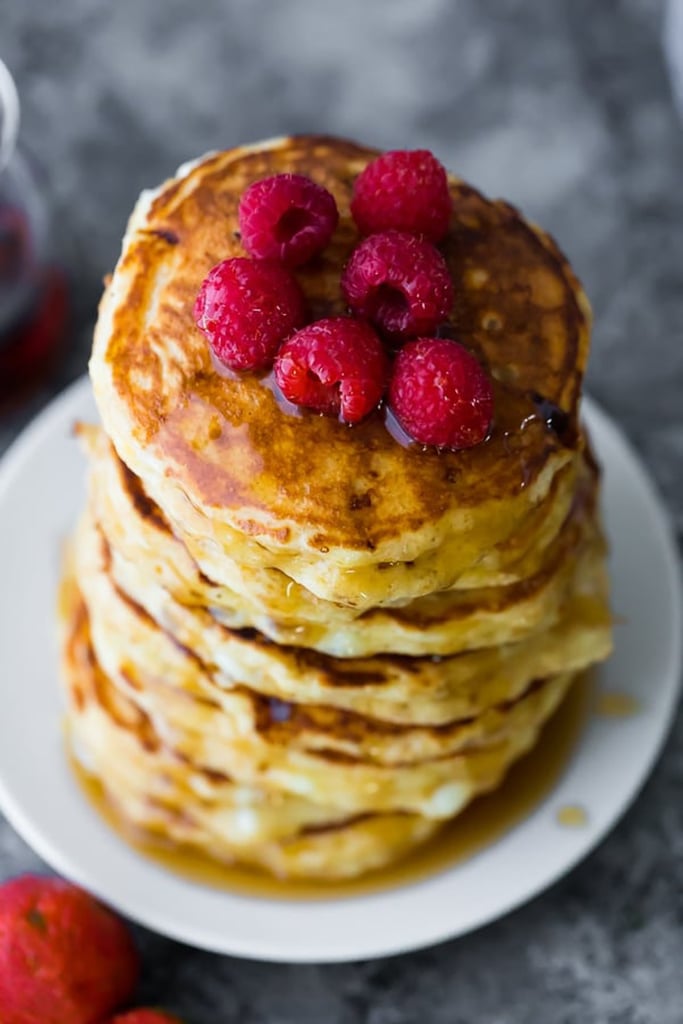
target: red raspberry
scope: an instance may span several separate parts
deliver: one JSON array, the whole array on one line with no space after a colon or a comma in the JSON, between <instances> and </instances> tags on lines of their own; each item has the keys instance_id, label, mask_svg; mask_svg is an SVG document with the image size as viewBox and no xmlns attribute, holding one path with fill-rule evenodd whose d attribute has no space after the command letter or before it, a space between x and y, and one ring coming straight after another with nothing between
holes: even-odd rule
<instances>
[{"instance_id":1,"label":"red raspberry","mask_svg":"<svg viewBox=\"0 0 683 1024\"><path fill-rule=\"evenodd\" d=\"M389 388L389 403L400 424L413 439L421 443L455 450L472 447L485 439L490 429L493 410L493 393L491 380L476 358L459 343L445 339L420 338L405 345L397 355Z\"/></svg>"},{"instance_id":2,"label":"red raspberry","mask_svg":"<svg viewBox=\"0 0 683 1024\"><path fill-rule=\"evenodd\" d=\"M137 981L139 962L130 935L124 923L82 890L60 880L27 875L9 882L0 888L0 1019L3 1024L86 1024L97 1024L130 999Z\"/></svg>"},{"instance_id":3,"label":"red raspberry","mask_svg":"<svg viewBox=\"0 0 683 1024\"><path fill-rule=\"evenodd\" d=\"M305 263L327 246L338 223L338 210L333 196L324 188L303 175L293 174L279 174L253 183L242 195L239 206L239 221L243 244L252 257L278 260L292 267Z\"/></svg>"},{"instance_id":4,"label":"red raspberry","mask_svg":"<svg viewBox=\"0 0 683 1024\"><path fill-rule=\"evenodd\" d=\"M429 242L405 232L389 231L369 236L354 251L343 273L341 281L342 292L354 313L372 321L392 339L433 333L437 327L449 314L453 301L453 283L444 258Z\"/></svg>"},{"instance_id":5,"label":"red raspberry","mask_svg":"<svg viewBox=\"0 0 683 1024\"><path fill-rule=\"evenodd\" d=\"M178 1018L170 1015L162 1011L150 1009L137 1009L117 1016L111 1019L107 1024L181 1024Z\"/></svg>"},{"instance_id":6,"label":"red raspberry","mask_svg":"<svg viewBox=\"0 0 683 1024\"><path fill-rule=\"evenodd\" d=\"M305 300L299 285L291 273L277 263L233 257L214 266L202 283L194 308L194 317L197 325L207 338L216 357L224 364L234 370L255 370L270 367L282 341L305 322Z\"/></svg>"},{"instance_id":7,"label":"red raspberry","mask_svg":"<svg viewBox=\"0 0 683 1024\"><path fill-rule=\"evenodd\" d=\"M423 235L434 242L440 241L448 231L452 205L446 171L440 162L427 150L387 152L370 163L356 179L351 206L352 215L362 233L367 234L392 228Z\"/></svg>"},{"instance_id":8,"label":"red raspberry","mask_svg":"<svg viewBox=\"0 0 683 1024\"><path fill-rule=\"evenodd\" d=\"M282 347L275 361L275 378L282 392L287 399L295 403L329 415L339 415L345 423L355 423L361 420L379 404L383 394L387 373L387 361L381 342L370 326L360 321L342 317L334 317L317 321L296 333Z\"/></svg>"}]
</instances>

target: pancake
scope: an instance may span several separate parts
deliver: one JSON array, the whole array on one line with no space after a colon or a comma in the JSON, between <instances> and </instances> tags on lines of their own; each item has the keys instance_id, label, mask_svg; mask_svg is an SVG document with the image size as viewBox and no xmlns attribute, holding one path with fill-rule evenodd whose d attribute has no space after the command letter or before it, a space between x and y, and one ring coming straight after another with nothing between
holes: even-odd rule
<instances>
[{"instance_id":1,"label":"pancake","mask_svg":"<svg viewBox=\"0 0 683 1024\"><path fill-rule=\"evenodd\" d=\"M99 516L112 520L112 528L121 523L135 523L135 530L121 529L121 546L139 544L141 548L158 549L158 573L177 568L184 582L177 578L172 586L190 587L189 597L206 604L231 606L235 590L246 600L252 600L269 615L289 615L298 620L329 621L330 616L343 620L357 618L364 609L351 603L341 605L321 599L278 570L250 567L240 561L224 558L228 582L224 587L209 578L210 564L204 562L201 544L194 545L192 539L177 532L146 490L144 483L118 458L104 431L85 424L77 424L77 430L91 461L95 487L100 501ZM547 547L558 535L575 500L576 492L586 472L597 477L597 470L584 437L585 461L577 458L556 475L546 503L533 509L520 529L497 551L498 568L495 572L480 563L454 581L453 589L467 589L479 586L503 586L530 576L541 567ZM378 571L386 571L387 567L382 564ZM174 540L181 542L171 546L168 542Z\"/></svg>"},{"instance_id":2,"label":"pancake","mask_svg":"<svg viewBox=\"0 0 683 1024\"><path fill-rule=\"evenodd\" d=\"M254 703L246 691L208 695L196 675L191 676L169 657L165 664L153 663L156 677L146 674L143 667L111 664L112 675L98 657L100 652L111 662L107 649L88 642L89 658L114 686L107 699L113 714L130 721L143 734L143 744L151 750L166 746L184 765L201 765L205 771L261 790L303 798L324 807L332 820L368 813L417 813L439 821L461 811L474 796L497 785L509 765L533 744L539 728L561 700L573 678L569 673L539 682L524 699L509 710L519 719L514 729L506 730L497 724L490 730L489 743L477 743L471 723L455 723L452 732L470 733L455 740L461 751L420 763L393 764L387 759L362 760L316 743L315 728L293 718L281 720L278 714L269 724L254 711ZM66 621L64 655L67 681L73 678L71 642L77 628L89 630L87 605L78 603ZM334 743L335 735L328 721L324 743ZM201 692L190 692L193 678ZM344 744L348 733L337 737Z\"/></svg>"},{"instance_id":3,"label":"pancake","mask_svg":"<svg viewBox=\"0 0 683 1024\"><path fill-rule=\"evenodd\" d=\"M601 556L603 546L596 537L589 518L579 518L557 544L547 565L532 578L506 588L486 588L474 591L443 593L420 599L405 608L372 610L350 623L307 629L295 625L289 632L270 617L254 619L244 614L244 604L237 599L231 611L211 606L207 614L217 622L235 631L244 631L263 624L264 635L293 647L308 643L311 648L339 657L366 656L389 651L400 655L443 656L519 640L554 624L573 585L577 560ZM139 562L115 555L115 573L125 588L137 592L145 603L172 628L175 621L180 629L189 619L184 607L168 600L168 592L158 586L155 576L146 576ZM210 629L205 607L198 606L198 618Z\"/></svg>"},{"instance_id":4,"label":"pancake","mask_svg":"<svg viewBox=\"0 0 683 1024\"><path fill-rule=\"evenodd\" d=\"M76 573L89 615L95 654L106 674L149 718L158 734L171 740L182 755L248 784L285 790L350 813L409 811L440 818L454 814L470 799L471 772L500 771L526 747L525 738L535 733L567 689L570 675L535 681L516 700L488 708L476 717L434 726L405 726L328 707L268 700L249 687L249 678L224 688L197 655L160 629L156 622L112 584L104 563L96 570L90 558L98 537L86 523L76 538Z\"/></svg>"},{"instance_id":5,"label":"pancake","mask_svg":"<svg viewBox=\"0 0 683 1024\"><path fill-rule=\"evenodd\" d=\"M413 847L433 836L440 822L405 813L346 818L330 817L330 811L304 799L247 787L200 765L193 765L157 740L142 712L113 686L99 666L89 641L87 614L74 588L64 620L63 666L69 715L68 740L72 753L86 773L99 780L122 825L136 838L191 847L215 860L259 866L281 877L339 879L375 870L406 855Z\"/></svg>"},{"instance_id":6,"label":"pancake","mask_svg":"<svg viewBox=\"0 0 683 1024\"><path fill-rule=\"evenodd\" d=\"M203 609L180 606L154 581L141 580L134 565L122 562L93 531L82 547L84 587L95 586L89 582L95 575L107 592L114 587L122 598L120 619L108 610L107 627L121 646L137 644L137 634L129 619L126 603L136 606L182 646L196 654L230 685L249 679L258 692L284 700L327 703L350 710L370 711L393 721L417 721L438 724L460 715L466 716L518 694L534 677L565 668L577 670L606 656L611 646L611 618L607 603L601 540L595 536L573 568L572 587L559 609L553 627L535 631L517 643L500 644L450 657L410 657L388 654L356 659L339 659L301 648L274 644L255 630L235 630L225 626ZM135 586L142 582L144 592Z\"/></svg>"},{"instance_id":7,"label":"pancake","mask_svg":"<svg viewBox=\"0 0 683 1024\"><path fill-rule=\"evenodd\" d=\"M442 655L518 640L556 620L574 574L574 562L589 542L599 551L600 541L586 524L594 521L597 475L593 465L580 465L580 480L569 515L549 546L523 562L530 575L500 587L456 589L429 595L401 606L370 609L364 612L322 601L306 592L278 572L266 580L260 579L269 570L248 570L234 562L233 588L215 585L192 558L184 544L176 538L160 509L150 500L140 482L121 464L101 432L88 432L93 464L91 484L93 514L114 553L117 578L149 608L151 601L157 608L166 603L166 595L158 591L145 602L144 592L160 583L179 603L205 609L230 629L256 628L274 642L307 647L343 658L365 656L385 651L413 655ZM168 604L169 614L182 615L182 610Z\"/></svg>"},{"instance_id":8,"label":"pancake","mask_svg":"<svg viewBox=\"0 0 683 1024\"><path fill-rule=\"evenodd\" d=\"M191 316L193 301L203 277L216 261L243 254L237 233L236 205L244 188L258 178L285 170L307 174L333 192L340 211L340 224L326 253L298 274L314 317L343 312L338 276L358 237L348 212L352 180L376 152L332 139L303 137L215 154L193 165L136 206L115 272L102 300L90 368L104 427L125 464L138 476L194 554L200 549L214 581L228 584L223 558L281 571L320 598L363 609L405 600L449 587L476 565L496 573L506 542L522 528L530 512L547 502L555 475L571 463L581 442L576 411L588 348L588 305L571 269L553 242L505 203L488 200L460 180L452 178L453 213L451 229L442 247L454 281L456 301L450 321L455 334L487 363L495 383L495 420L489 440L473 449L456 453L439 453L397 443L378 413L352 428L326 417L283 409L269 380L219 372Z\"/></svg>"},{"instance_id":9,"label":"pancake","mask_svg":"<svg viewBox=\"0 0 683 1024\"><path fill-rule=\"evenodd\" d=\"M148 616L175 642L198 656L224 688L249 681L250 687L262 695L282 701L324 705L384 719L399 724L443 725L457 718L467 718L521 695L534 679L566 670L578 671L606 657L611 649L612 624L606 597L605 573L596 548L588 548L576 572L576 587L561 609L556 624L515 643L501 644L451 656L427 656L417 658L391 654L341 660L302 648L276 645L255 630L237 631L220 624L204 610L187 608L174 603L162 589L147 590L144 602L130 598L113 565L105 586L115 588L121 601L108 605L106 627L123 650L138 643L137 625ZM130 607L139 614L131 621Z\"/></svg>"},{"instance_id":10,"label":"pancake","mask_svg":"<svg viewBox=\"0 0 683 1024\"><path fill-rule=\"evenodd\" d=\"M479 795L498 786L511 765L529 749L579 673L608 656L612 643L605 550L599 511L599 473L577 411L589 344L590 310L581 287L555 243L505 202L489 200L458 178L450 178L453 210L449 233L440 245L454 282L454 306L438 334L461 340L489 370L494 387L494 418L488 438L472 449L446 453L407 442L384 409L352 427L286 403L269 373L236 375L217 364L191 313L201 281L216 262L243 254L236 208L246 185L280 171L306 174L333 192L340 224L325 252L296 271L312 318L344 313L339 276L359 237L348 210L354 179L377 153L352 143L317 136L283 139L206 156L139 201L129 223L120 258L102 300L89 367L103 427L78 426L89 460L88 499L65 567L62 609L62 658L69 738L76 757L101 784L125 827L167 843L190 846L216 859L258 866L283 876L331 879L360 875L404 856Z\"/></svg>"}]
</instances>

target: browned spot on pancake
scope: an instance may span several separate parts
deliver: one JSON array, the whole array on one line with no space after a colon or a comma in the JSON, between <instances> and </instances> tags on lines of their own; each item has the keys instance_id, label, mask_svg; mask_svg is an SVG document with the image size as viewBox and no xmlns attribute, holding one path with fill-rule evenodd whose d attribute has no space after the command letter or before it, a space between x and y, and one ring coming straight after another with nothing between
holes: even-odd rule
<instances>
[{"instance_id":1,"label":"browned spot on pancake","mask_svg":"<svg viewBox=\"0 0 683 1024\"><path fill-rule=\"evenodd\" d=\"M363 759L332 748L321 748L316 749L315 754L323 760L335 764L351 765L364 763Z\"/></svg>"},{"instance_id":2,"label":"browned spot on pancake","mask_svg":"<svg viewBox=\"0 0 683 1024\"><path fill-rule=\"evenodd\" d=\"M220 785L232 782L230 776L224 773L204 766L200 768L201 774L205 777L212 783Z\"/></svg>"},{"instance_id":3,"label":"browned spot on pancake","mask_svg":"<svg viewBox=\"0 0 683 1024\"><path fill-rule=\"evenodd\" d=\"M121 601L127 605L131 612L148 626L157 629L158 627L156 621L144 607L127 593L114 579L110 577L110 582L112 587Z\"/></svg>"},{"instance_id":4,"label":"browned spot on pancake","mask_svg":"<svg viewBox=\"0 0 683 1024\"><path fill-rule=\"evenodd\" d=\"M92 685L98 703L107 716L121 728L129 732L134 732L138 741L147 751L155 751L159 749L160 742L149 717L140 707L117 692L110 680L106 678L93 653L93 662Z\"/></svg>"},{"instance_id":5,"label":"browned spot on pancake","mask_svg":"<svg viewBox=\"0 0 683 1024\"><path fill-rule=\"evenodd\" d=\"M178 761L179 763L188 765L192 765L193 763L189 756L182 751L174 748L169 748L169 751L174 760ZM199 770L203 770L203 767Z\"/></svg>"},{"instance_id":6,"label":"browned spot on pancake","mask_svg":"<svg viewBox=\"0 0 683 1024\"><path fill-rule=\"evenodd\" d=\"M220 420L218 416L212 416L208 426L208 435L211 440L216 440L221 436L222 428Z\"/></svg>"},{"instance_id":7,"label":"browned spot on pancake","mask_svg":"<svg viewBox=\"0 0 683 1024\"><path fill-rule=\"evenodd\" d=\"M387 674L376 670L367 670L357 669L349 671L345 671L342 667L342 663L338 662L334 667L334 677L335 685L351 686L358 687L383 685L389 681Z\"/></svg>"},{"instance_id":8,"label":"browned spot on pancake","mask_svg":"<svg viewBox=\"0 0 683 1024\"><path fill-rule=\"evenodd\" d=\"M181 652L184 657L191 661L200 669L204 667L201 660L194 650L180 641L171 631L161 629L165 635L178 651ZM155 623L160 630L162 627Z\"/></svg>"},{"instance_id":9,"label":"browned spot on pancake","mask_svg":"<svg viewBox=\"0 0 683 1024\"><path fill-rule=\"evenodd\" d=\"M369 739L381 737L388 738L406 736L419 732L423 734L448 738L476 721L477 716L470 716L440 725L413 726L391 722L339 708L309 704L296 704L268 697L242 686L234 688L251 702L256 730L271 742L286 745L296 737L310 731L324 737L336 737L347 743L362 744ZM524 691L513 700L502 702L489 708L488 712L508 712L515 706L547 685L547 679L536 679L531 682ZM327 758L331 748L315 746L315 754ZM356 756L341 752L341 757L359 760ZM334 749L335 756L340 752Z\"/></svg>"},{"instance_id":10,"label":"browned spot on pancake","mask_svg":"<svg viewBox=\"0 0 683 1024\"><path fill-rule=\"evenodd\" d=\"M131 689L136 692L140 692L143 688L142 686L134 674L126 667L122 667L119 672L119 674L124 683Z\"/></svg>"},{"instance_id":11,"label":"browned spot on pancake","mask_svg":"<svg viewBox=\"0 0 683 1024\"><path fill-rule=\"evenodd\" d=\"M151 230L150 234L154 235L171 245L177 245L180 241L178 233L168 228L157 228Z\"/></svg>"},{"instance_id":12,"label":"browned spot on pancake","mask_svg":"<svg viewBox=\"0 0 683 1024\"><path fill-rule=\"evenodd\" d=\"M198 693L193 693L188 695L191 701L213 710L220 711L222 707L220 702L211 698L206 695L196 694Z\"/></svg>"},{"instance_id":13,"label":"browned spot on pancake","mask_svg":"<svg viewBox=\"0 0 683 1024\"><path fill-rule=\"evenodd\" d=\"M372 499L370 493L366 493L361 495L354 495L351 497L349 507L351 511L356 511L365 508L370 508L372 504Z\"/></svg>"},{"instance_id":14,"label":"browned spot on pancake","mask_svg":"<svg viewBox=\"0 0 683 1024\"><path fill-rule=\"evenodd\" d=\"M193 559L199 579L204 585L212 587L216 587L217 585L199 566L194 559Z\"/></svg>"},{"instance_id":15,"label":"browned spot on pancake","mask_svg":"<svg viewBox=\"0 0 683 1024\"><path fill-rule=\"evenodd\" d=\"M159 528L171 532L170 525L159 507L147 494L140 479L129 469L123 461L117 458L122 487L140 516Z\"/></svg>"},{"instance_id":16,"label":"browned spot on pancake","mask_svg":"<svg viewBox=\"0 0 683 1024\"><path fill-rule=\"evenodd\" d=\"M339 831L361 823L374 816L367 813L363 813L323 824L314 824L303 827L299 833L297 839L302 837L327 834Z\"/></svg>"},{"instance_id":17,"label":"browned spot on pancake","mask_svg":"<svg viewBox=\"0 0 683 1024\"><path fill-rule=\"evenodd\" d=\"M107 352L116 390L131 411L136 437L171 465L194 500L216 508L247 510L240 518L239 528L251 536L286 544L291 523L317 536L314 546L366 551L437 520L455 508L477 507L488 499L505 500L529 486L564 444L540 420L528 421L535 410L527 392L536 391L566 414L573 428L588 343L587 321L577 299L577 283L564 256L546 236L529 227L509 205L487 200L468 185L453 181L453 226L442 247L459 298L448 328L487 365L495 378L495 419L489 440L471 450L447 454L401 446L389 435L379 413L352 427L314 414L288 415L269 388L251 374L232 379L215 372L204 338L193 324L192 307L200 282L214 262L245 253L237 239L237 205L245 187L258 178L285 171L307 174L334 193L340 210L340 224L325 254L297 272L313 318L346 311L339 287L340 270L359 238L348 209L354 177L376 152L348 142L303 136L269 149L216 155L192 172L189 180L169 184L154 200L144 228L133 241L121 264L134 272L134 283L114 313L114 330ZM172 364L180 384L169 387L161 356L170 340L181 355ZM373 479L373 503L360 509L355 503L359 480ZM171 248L159 238L152 244L149 231L174 231L181 241ZM145 329L145 313L156 298L153 325ZM156 296L157 273L171 271ZM493 331L491 316L502 325Z\"/></svg>"},{"instance_id":18,"label":"browned spot on pancake","mask_svg":"<svg viewBox=\"0 0 683 1024\"><path fill-rule=\"evenodd\" d=\"M255 627L244 627L236 629L232 629L224 626L222 628L227 632L244 640L257 643L259 646L268 647L272 646L274 642L268 637L261 633Z\"/></svg>"},{"instance_id":19,"label":"browned spot on pancake","mask_svg":"<svg viewBox=\"0 0 683 1024\"><path fill-rule=\"evenodd\" d=\"M78 713L82 713L86 707L87 701L85 690L79 683L77 679L70 679L68 686L69 694L72 702L75 706Z\"/></svg>"},{"instance_id":20,"label":"browned spot on pancake","mask_svg":"<svg viewBox=\"0 0 683 1024\"><path fill-rule=\"evenodd\" d=\"M112 562L112 554L110 544L98 526L101 567L105 573L110 573Z\"/></svg>"}]
</instances>

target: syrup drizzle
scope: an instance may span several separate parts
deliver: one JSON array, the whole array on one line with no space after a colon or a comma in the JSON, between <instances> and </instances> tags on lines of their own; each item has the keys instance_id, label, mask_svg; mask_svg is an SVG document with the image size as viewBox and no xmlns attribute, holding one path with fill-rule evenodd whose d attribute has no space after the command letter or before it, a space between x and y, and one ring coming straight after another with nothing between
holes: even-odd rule
<instances>
[{"instance_id":1,"label":"syrup drizzle","mask_svg":"<svg viewBox=\"0 0 683 1024\"><path fill-rule=\"evenodd\" d=\"M533 391L528 394L535 408L535 417L546 425L548 431L554 433L563 445L572 447L576 440L576 434L568 413L551 400Z\"/></svg>"},{"instance_id":2,"label":"syrup drizzle","mask_svg":"<svg viewBox=\"0 0 683 1024\"><path fill-rule=\"evenodd\" d=\"M581 805L566 805L558 809L556 816L556 820L561 826L569 828L581 828L587 826L589 819L586 811Z\"/></svg>"},{"instance_id":3,"label":"syrup drizzle","mask_svg":"<svg viewBox=\"0 0 683 1024\"><path fill-rule=\"evenodd\" d=\"M597 695L595 709L597 714L602 717L611 718L623 718L635 715L639 710L639 703L634 697L626 693L613 691L611 692L604 692Z\"/></svg>"},{"instance_id":4,"label":"syrup drizzle","mask_svg":"<svg viewBox=\"0 0 683 1024\"><path fill-rule=\"evenodd\" d=\"M312 882L276 879L249 867L221 864L191 850L171 847L131 829L123 820L106 796L100 783L88 774L71 758L74 775L93 810L126 842L142 856L168 871L205 886L262 899L295 900L318 900L341 899L417 883L449 869L491 845L524 820L549 795L568 763L590 712L593 685L588 674L575 682L560 706L545 726L536 747L513 766L502 785L493 792L477 799L458 817L443 827L437 836L397 864L355 880L340 882ZM571 825L571 821L562 820L562 824Z\"/></svg>"}]
</instances>

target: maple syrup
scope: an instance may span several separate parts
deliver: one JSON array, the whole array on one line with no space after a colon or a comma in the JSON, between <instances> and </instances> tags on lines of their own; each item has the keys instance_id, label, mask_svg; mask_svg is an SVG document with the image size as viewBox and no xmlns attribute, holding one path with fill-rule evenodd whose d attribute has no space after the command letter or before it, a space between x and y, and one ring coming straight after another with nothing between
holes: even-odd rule
<instances>
[{"instance_id":1,"label":"maple syrup","mask_svg":"<svg viewBox=\"0 0 683 1024\"><path fill-rule=\"evenodd\" d=\"M580 828L585 827L588 823L588 815L585 809L579 805L564 805L556 812L556 821L562 826L568 828Z\"/></svg>"},{"instance_id":2,"label":"maple syrup","mask_svg":"<svg viewBox=\"0 0 683 1024\"><path fill-rule=\"evenodd\" d=\"M16 148L19 123L19 101L15 85L6 66L0 60L0 407L15 403L44 378L53 367L66 320L66 287L64 275L51 265L48 253L48 219L46 205L32 166Z\"/></svg>"},{"instance_id":3,"label":"maple syrup","mask_svg":"<svg viewBox=\"0 0 683 1024\"><path fill-rule=\"evenodd\" d=\"M629 694L615 691L599 693L596 698L595 710L597 715L608 718L623 718L630 717L638 712L639 708L639 704L635 698Z\"/></svg>"},{"instance_id":4,"label":"maple syrup","mask_svg":"<svg viewBox=\"0 0 683 1024\"><path fill-rule=\"evenodd\" d=\"M556 712L546 725L535 748L514 765L503 784L493 793L480 797L433 839L397 864L354 880L331 883L281 880L247 867L225 865L200 854L145 838L125 824L105 795L101 785L72 760L74 775L92 807L116 833L142 855L163 869L203 885L257 898L287 900L317 900L346 898L417 883L448 869L495 842L521 822L549 796L569 761L590 711L592 696L591 677L587 674L576 682Z\"/></svg>"}]
</instances>

